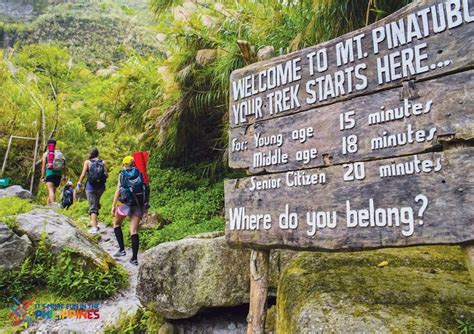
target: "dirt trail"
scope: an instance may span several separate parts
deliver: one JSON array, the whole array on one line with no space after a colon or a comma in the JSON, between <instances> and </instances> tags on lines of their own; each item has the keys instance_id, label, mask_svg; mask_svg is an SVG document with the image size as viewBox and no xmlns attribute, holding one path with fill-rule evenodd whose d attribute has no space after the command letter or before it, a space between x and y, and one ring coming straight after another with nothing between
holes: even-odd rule
<instances>
[{"instance_id":1,"label":"dirt trail","mask_svg":"<svg viewBox=\"0 0 474 334\"><path fill-rule=\"evenodd\" d=\"M114 323L123 312L130 314L135 312L140 305L135 293L137 282L138 267L133 265L128 262L131 256L131 249L126 249L127 256L117 259L117 262L125 268L129 275L129 280L130 284L128 288L121 291L111 298L105 300L101 300L94 302L100 304L100 319L96 320L77 320L73 319L55 320L44 320L36 324L22 333L46 333L50 334L59 333L67 333L72 331L78 334L91 334L100 333L107 323ZM112 255L117 251L117 245L112 228L99 223L101 238L99 244L106 252Z\"/></svg>"}]
</instances>

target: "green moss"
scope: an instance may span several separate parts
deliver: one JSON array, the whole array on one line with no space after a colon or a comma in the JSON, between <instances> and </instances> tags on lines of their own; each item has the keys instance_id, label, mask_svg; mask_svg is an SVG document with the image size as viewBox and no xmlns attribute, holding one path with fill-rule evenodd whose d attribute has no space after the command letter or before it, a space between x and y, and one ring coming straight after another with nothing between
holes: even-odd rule
<instances>
[{"instance_id":1,"label":"green moss","mask_svg":"<svg viewBox=\"0 0 474 334\"><path fill-rule=\"evenodd\" d=\"M352 253L300 253L289 263L281 278L278 290L277 329L279 333L291 333L300 330L303 322L301 318L305 313L318 311L323 325L332 330L341 330L340 319L344 317L347 324L362 322L369 324L382 322L391 332L416 332L430 330L453 330L457 327L455 319L460 317L470 319L474 317L474 288L464 264L463 254L459 247L417 247L402 249L389 249ZM388 261L390 265L381 268L376 265L383 261Z\"/></svg>"},{"instance_id":2,"label":"green moss","mask_svg":"<svg viewBox=\"0 0 474 334\"><path fill-rule=\"evenodd\" d=\"M271 306L267 311L265 322L265 332L268 333L272 333L275 331L276 321L276 306Z\"/></svg>"}]
</instances>

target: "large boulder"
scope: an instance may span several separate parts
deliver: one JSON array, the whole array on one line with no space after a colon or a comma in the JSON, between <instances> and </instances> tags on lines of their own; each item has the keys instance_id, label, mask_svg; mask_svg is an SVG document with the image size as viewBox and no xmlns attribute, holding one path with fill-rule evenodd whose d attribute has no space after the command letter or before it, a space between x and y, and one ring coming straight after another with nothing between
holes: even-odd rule
<instances>
[{"instance_id":1,"label":"large boulder","mask_svg":"<svg viewBox=\"0 0 474 334\"><path fill-rule=\"evenodd\" d=\"M20 233L24 233L35 243L39 241L43 233L46 237L47 244L51 247L51 251L56 255L66 248L73 251L80 256L105 270L109 270L109 265L115 262L109 255L71 223L71 221L66 216L62 215L51 209L36 209L26 213L17 215L17 229Z\"/></svg>"},{"instance_id":2,"label":"large boulder","mask_svg":"<svg viewBox=\"0 0 474 334\"><path fill-rule=\"evenodd\" d=\"M20 237L7 227L4 223L0 222L0 271L7 270L15 269L19 267L26 258L32 251L32 246L31 242L26 235Z\"/></svg>"},{"instance_id":3,"label":"large boulder","mask_svg":"<svg viewBox=\"0 0 474 334\"><path fill-rule=\"evenodd\" d=\"M137 296L143 304L153 303L159 313L169 319L179 319L191 317L203 309L219 307L228 307L235 306L249 302L249 258L250 252L247 250L230 248L223 237L214 238L195 237L161 244L145 252L141 257L138 277Z\"/></svg>"},{"instance_id":4,"label":"large boulder","mask_svg":"<svg viewBox=\"0 0 474 334\"><path fill-rule=\"evenodd\" d=\"M20 186L16 185L3 189L0 189L0 198L5 197L18 197L24 199L29 199L33 198L33 196L31 192L27 190L26 190Z\"/></svg>"},{"instance_id":5,"label":"large boulder","mask_svg":"<svg viewBox=\"0 0 474 334\"><path fill-rule=\"evenodd\" d=\"M276 323L276 333L392 333L455 332L458 325L455 319L474 319L474 289L467 270L463 262L463 254L458 247L418 247L403 249L388 249L355 253L330 253L302 252L297 254L286 266L281 276L278 289ZM378 266L381 262L386 266Z\"/></svg>"}]
</instances>

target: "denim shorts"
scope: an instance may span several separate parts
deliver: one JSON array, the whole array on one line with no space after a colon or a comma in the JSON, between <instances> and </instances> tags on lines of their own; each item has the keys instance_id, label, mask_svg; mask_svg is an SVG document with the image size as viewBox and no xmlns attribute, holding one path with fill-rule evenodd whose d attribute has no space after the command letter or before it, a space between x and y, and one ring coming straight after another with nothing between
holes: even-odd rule
<instances>
[{"instance_id":1,"label":"denim shorts","mask_svg":"<svg viewBox=\"0 0 474 334\"><path fill-rule=\"evenodd\" d=\"M98 215L99 214L100 204L100 199L104 191L103 189L99 189L101 190L86 191L86 195L89 203L89 214L90 214L94 213Z\"/></svg>"}]
</instances>

